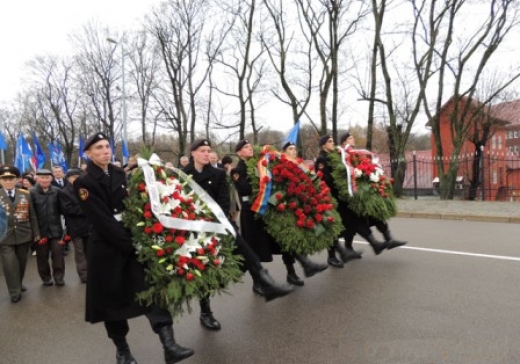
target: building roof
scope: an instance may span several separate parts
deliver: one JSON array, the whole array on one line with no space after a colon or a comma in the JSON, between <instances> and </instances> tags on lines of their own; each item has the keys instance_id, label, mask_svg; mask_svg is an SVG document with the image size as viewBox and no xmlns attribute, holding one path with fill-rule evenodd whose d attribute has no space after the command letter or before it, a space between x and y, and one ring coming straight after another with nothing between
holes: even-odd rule
<instances>
[{"instance_id":1,"label":"building roof","mask_svg":"<svg viewBox=\"0 0 520 364\"><path fill-rule=\"evenodd\" d=\"M509 121L512 124L516 124L516 125L520 124L520 100L513 100L515 101L505 102L492 106L490 112L493 116L500 119Z\"/></svg>"}]
</instances>

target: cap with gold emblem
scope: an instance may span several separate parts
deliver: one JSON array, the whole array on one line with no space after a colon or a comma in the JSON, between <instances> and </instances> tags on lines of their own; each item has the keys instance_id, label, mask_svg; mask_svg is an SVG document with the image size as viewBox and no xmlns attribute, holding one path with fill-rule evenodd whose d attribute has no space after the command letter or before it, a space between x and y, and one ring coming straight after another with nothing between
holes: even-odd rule
<instances>
[{"instance_id":1,"label":"cap with gold emblem","mask_svg":"<svg viewBox=\"0 0 520 364\"><path fill-rule=\"evenodd\" d=\"M210 142L206 139L198 139L193 142L190 147L190 151L194 151L198 148L202 146L207 146L211 147L211 146Z\"/></svg>"},{"instance_id":2,"label":"cap with gold emblem","mask_svg":"<svg viewBox=\"0 0 520 364\"><path fill-rule=\"evenodd\" d=\"M96 133L88 138L85 142L83 149L85 151L89 149L92 145L102 140L106 140L109 141L109 137L102 133Z\"/></svg>"},{"instance_id":3,"label":"cap with gold emblem","mask_svg":"<svg viewBox=\"0 0 520 364\"><path fill-rule=\"evenodd\" d=\"M20 176L20 172L19 169L13 166L9 165L4 165L0 167L0 178L16 178Z\"/></svg>"}]
</instances>

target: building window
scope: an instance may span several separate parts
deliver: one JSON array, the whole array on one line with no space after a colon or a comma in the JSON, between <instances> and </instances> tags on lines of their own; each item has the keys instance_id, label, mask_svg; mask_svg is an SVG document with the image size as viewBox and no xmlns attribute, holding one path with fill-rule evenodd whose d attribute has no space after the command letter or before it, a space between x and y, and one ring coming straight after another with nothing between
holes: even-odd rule
<instances>
[{"instance_id":1,"label":"building window","mask_svg":"<svg viewBox=\"0 0 520 364\"><path fill-rule=\"evenodd\" d=\"M509 152L512 153L513 153L513 146L510 146L509 148Z\"/></svg>"},{"instance_id":2,"label":"building window","mask_svg":"<svg viewBox=\"0 0 520 364\"><path fill-rule=\"evenodd\" d=\"M494 172L493 170L492 177L492 182L493 184L497 184L498 180L498 174L496 170Z\"/></svg>"},{"instance_id":3,"label":"building window","mask_svg":"<svg viewBox=\"0 0 520 364\"><path fill-rule=\"evenodd\" d=\"M514 152L517 156L518 155L520 150L518 149L520 149L519 146L514 146Z\"/></svg>"},{"instance_id":4,"label":"building window","mask_svg":"<svg viewBox=\"0 0 520 364\"><path fill-rule=\"evenodd\" d=\"M518 130L515 130L514 133L514 138L518 138Z\"/></svg>"},{"instance_id":5,"label":"building window","mask_svg":"<svg viewBox=\"0 0 520 364\"><path fill-rule=\"evenodd\" d=\"M513 137L513 131L508 131L508 139L512 139Z\"/></svg>"},{"instance_id":6,"label":"building window","mask_svg":"<svg viewBox=\"0 0 520 364\"><path fill-rule=\"evenodd\" d=\"M496 149L496 137L494 134L492 137L492 143L491 148L492 150Z\"/></svg>"},{"instance_id":7,"label":"building window","mask_svg":"<svg viewBox=\"0 0 520 364\"><path fill-rule=\"evenodd\" d=\"M497 138L498 140L497 147L500 151L502 148L502 140L501 136L498 136Z\"/></svg>"}]
</instances>

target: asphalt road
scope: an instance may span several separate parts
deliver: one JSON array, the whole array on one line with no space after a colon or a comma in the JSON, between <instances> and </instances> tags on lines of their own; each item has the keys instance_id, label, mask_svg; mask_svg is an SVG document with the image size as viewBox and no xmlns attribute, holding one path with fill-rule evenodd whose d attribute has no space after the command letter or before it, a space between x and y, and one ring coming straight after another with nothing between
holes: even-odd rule
<instances>
[{"instance_id":1,"label":"asphalt road","mask_svg":"<svg viewBox=\"0 0 520 364\"><path fill-rule=\"evenodd\" d=\"M223 328L220 332L206 332L198 322L198 304L191 315L182 316L174 326L178 342L195 350L195 355L181 363L320 364L428 364L449 363L480 364L519 363L520 291L517 282L520 276L520 253L517 224L423 219L394 218L390 223L394 236L410 241L408 246L374 256L369 247L360 241L355 247L364 250L363 259L347 264L344 269L331 268L319 275L305 280L306 284L287 297L266 303L251 292L251 279L246 275L243 283L233 286L229 295L213 298L213 309ZM26 282L29 289L19 303L11 304L4 282L0 282L0 364L60 364L115 363L115 350L107 338L102 324L91 325L83 322L84 285L80 285L70 254L67 258L66 286L43 287L36 273L34 256L30 262ZM130 320L131 330L128 339L138 363L163 363L161 347L157 336L153 334L145 317ZM280 257L266 266L278 280L285 279L285 271ZM327 255L323 253L313 259L324 261Z\"/></svg>"}]
</instances>

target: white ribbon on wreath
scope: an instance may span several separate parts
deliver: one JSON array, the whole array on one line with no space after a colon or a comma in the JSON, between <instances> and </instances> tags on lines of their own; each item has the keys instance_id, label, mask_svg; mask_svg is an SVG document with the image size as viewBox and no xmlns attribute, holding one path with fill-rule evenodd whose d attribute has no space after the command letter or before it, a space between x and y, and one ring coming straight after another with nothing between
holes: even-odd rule
<instances>
[{"instance_id":1,"label":"white ribbon on wreath","mask_svg":"<svg viewBox=\"0 0 520 364\"><path fill-rule=\"evenodd\" d=\"M204 202L217 219L219 223L199 220L196 221L177 218L160 214L160 195L156 183L155 172L151 165L159 166L163 166L160 159L154 152L148 161L138 157L138 166L142 168L149 197L151 206L151 210L154 215L164 227L169 228L199 232L205 232L221 234L231 234L236 238L236 233L233 227L218 204L207 193L204 189L178 168L173 168L174 173L176 173L179 179L186 181L194 193L197 194L198 198Z\"/></svg>"},{"instance_id":2,"label":"white ribbon on wreath","mask_svg":"<svg viewBox=\"0 0 520 364\"><path fill-rule=\"evenodd\" d=\"M350 196L353 196L353 191L352 187L351 174L350 168L347 162L346 161L346 153L344 148L337 148L340 150L341 156L341 160L346 169L347 173L347 180L348 188L348 192Z\"/></svg>"}]
</instances>

